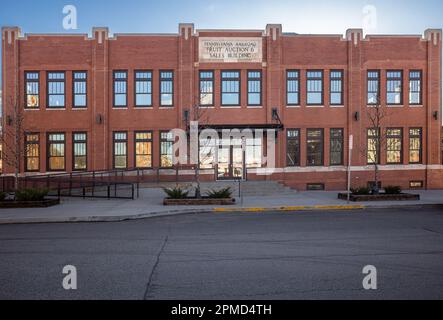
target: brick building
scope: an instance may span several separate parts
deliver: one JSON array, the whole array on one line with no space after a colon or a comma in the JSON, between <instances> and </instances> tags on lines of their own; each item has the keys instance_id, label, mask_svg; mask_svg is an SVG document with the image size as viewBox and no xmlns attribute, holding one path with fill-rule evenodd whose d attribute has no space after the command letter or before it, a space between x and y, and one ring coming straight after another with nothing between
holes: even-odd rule
<instances>
[{"instance_id":1,"label":"brick building","mask_svg":"<svg viewBox=\"0 0 443 320\"><path fill-rule=\"evenodd\" d=\"M276 179L300 190L313 189L345 189L347 181L349 135L353 135L352 164L352 185L361 186L373 181L372 155L377 148L374 137L376 133L370 120L371 108L379 103L387 115L383 121L380 135L386 137L379 149L380 177L383 185L400 185L404 188L443 188L443 174L441 144L441 127L442 31L433 29L426 30L424 35L398 36L363 36L362 30L350 29L343 35L303 35L283 32L281 25L268 25L265 30L194 30L193 24L180 24L178 34L110 34L106 28L94 28L91 35L31 34L21 36L19 27L2 28L2 66L4 105L4 130L11 130L13 102L16 98L25 119L27 155L22 162L22 173L69 172L77 170L103 170L139 168L163 168L165 173L172 164L172 144L167 133L172 128L187 128L197 109L205 110L207 117L205 125L218 130L228 128L275 129L277 133L275 173L265 177L260 174L261 158L266 152L265 139L248 139L239 145L226 147L223 138L204 148L209 148L202 165L204 178L208 180L241 178L254 179ZM4 171L9 174L14 170L5 165Z\"/></svg>"}]
</instances>

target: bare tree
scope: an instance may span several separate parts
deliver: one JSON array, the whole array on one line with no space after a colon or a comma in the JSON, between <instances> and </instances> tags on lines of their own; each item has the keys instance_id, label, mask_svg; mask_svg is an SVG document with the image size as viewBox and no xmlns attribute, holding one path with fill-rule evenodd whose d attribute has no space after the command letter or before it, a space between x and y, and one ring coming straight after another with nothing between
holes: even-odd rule
<instances>
[{"instance_id":1,"label":"bare tree","mask_svg":"<svg viewBox=\"0 0 443 320\"><path fill-rule=\"evenodd\" d=\"M386 108L383 108L379 102L379 97L376 104L372 106L368 107L367 117L370 124L370 127L367 133L368 135L368 139L367 148L365 149L365 153L367 157L368 163L372 165L374 170L374 185L372 188L372 194L379 194L379 168L381 156L381 148L385 146L386 140L386 135L384 131L383 126L384 122L388 115Z\"/></svg>"},{"instance_id":2,"label":"bare tree","mask_svg":"<svg viewBox=\"0 0 443 320\"><path fill-rule=\"evenodd\" d=\"M5 102L9 105L5 110L10 110L10 114L4 115L6 125L2 127L1 141L3 148L3 163L14 169L14 189L17 190L19 186L19 179L22 160L24 160L28 152L25 143L24 115L19 104L19 97L11 97Z\"/></svg>"},{"instance_id":3,"label":"bare tree","mask_svg":"<svg viewBox=\"0 0 443 320\"><path fill-rule=\"evenodd\" d=\"M211 153L211 149L212 143L215 147L217 145L209 139L202 141L199 138L198 145L198 163L194 164L194 170L196 186L195 191L196 198L201 198L201 164L206 162L209 159L215 155ZM199 127L198 130L204 130L207 126L209 122L209 116L207 107L198 105L193 105L191 112L191 121L197 122ZM208 150L210 151L202 154L199 150Z\"/></svg>"}]
</instances>

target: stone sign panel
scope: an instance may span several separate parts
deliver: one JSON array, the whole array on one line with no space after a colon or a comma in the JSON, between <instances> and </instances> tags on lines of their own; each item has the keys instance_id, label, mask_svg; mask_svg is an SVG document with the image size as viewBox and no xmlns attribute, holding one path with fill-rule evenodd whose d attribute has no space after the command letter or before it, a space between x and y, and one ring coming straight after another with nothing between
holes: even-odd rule
<instances>
[{"instance_id":1,"label":"stone sign panel","mask_svg":"<svg viewBox=\"0 0 443 320\"><path fill-rule=\"evenodd\" d=\"M261 63L263 59L262 52L262 38L209 38L203 37L199 39L199 62L226 63L236 63L240 62Z\"/></svg>"}]
</instances>

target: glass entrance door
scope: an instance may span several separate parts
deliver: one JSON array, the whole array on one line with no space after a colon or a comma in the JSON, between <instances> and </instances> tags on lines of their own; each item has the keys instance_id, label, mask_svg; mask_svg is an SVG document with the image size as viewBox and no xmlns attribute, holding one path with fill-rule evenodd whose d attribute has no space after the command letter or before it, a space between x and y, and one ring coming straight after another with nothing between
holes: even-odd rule
<instances>
[{"instance_id":1,"label":"glass entrance door","mask_svg":"<svg viewBox=\"0 0 443 320\"><path fill-rule=\"evenodd\" d=\"M218 149L218 168L217 166L218 178L220 180L226 180L243 179L244 175L244 158L243 151L241 145L236 144L232 145L227 141L221 140Z\"/></svg>"}]
</instances>

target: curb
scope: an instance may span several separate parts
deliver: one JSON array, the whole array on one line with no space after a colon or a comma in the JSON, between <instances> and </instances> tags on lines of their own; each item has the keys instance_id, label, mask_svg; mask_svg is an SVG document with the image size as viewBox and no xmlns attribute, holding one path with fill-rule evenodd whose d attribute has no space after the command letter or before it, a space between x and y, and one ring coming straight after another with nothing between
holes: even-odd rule
<instances>
[{"instance_id":1,"label":"curb","mask_svg":"<svg viewBox=\"0 0 443 320\"><path fill-rule=\"evenodd\" d=\"M57 217L35 218L24 218L20 219L12 218L8 218L0 219L0 225L29 224L86 223L105 222L120 222L172 216L211 213L240 213L244 212L248 213L285 212L320 211L352 211L368 209L378 210L383 209L443 209L443 204L420 204L416 205L392 205L388 206L384 205L377 206L357 205L338 205L326 206L322 205L314 206L292 206L265 208L266 207L244 208L237 207L233 208L216 208L176 210L164 211L141 214L120 216L96 216L74 217Z\"/></svg>"},{"instance_id":2,"label":"curb","mask_svg":"<svg viewBox=\"0 0 443 320\"><path fill-rule=\"evenodd\" d=\"M259 207L255 208L215 208L213 211L217 213L242 212L288 212L311 211L326 211L349 210L362 210L367 208L367 206L359 205L338 205L334 206L289 206L285 207L263 208Z\"/></svg>"}]
</instances>

